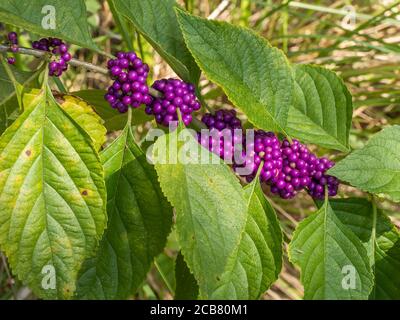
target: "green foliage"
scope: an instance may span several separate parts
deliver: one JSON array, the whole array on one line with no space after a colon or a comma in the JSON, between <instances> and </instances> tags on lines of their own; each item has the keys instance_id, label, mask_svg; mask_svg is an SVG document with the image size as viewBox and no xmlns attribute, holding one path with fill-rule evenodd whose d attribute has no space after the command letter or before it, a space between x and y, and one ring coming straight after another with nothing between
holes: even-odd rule
<instances>
[{"instance_id":1,"label":"green foliage","mask_svg":"<svg viewBox=\"0 0 400 320\"><path fill-rule=\"evenodd\" d=\"M0 63L0 134L15 120L19 113L18 107L19 105L18 100L16 94L15 84L13 83L13 79L10 78L4 67L2 63ZM12 66L7 66L12 73L15 79L19 84L24 85L31 81L34 73L21 71Z\"/></svg>"},{"instance_id":2,"label":"green foliage","mask_svg":"<svg viewBox=\"0 0 400 320\"><path fill-rule=\"evenodd\" d=\"M340 180L345 181L362 190L377 194L383 194L398 202L400 201L400 126L396 126L388 127L373 136L364 147L353 152L329 170L329 174L338 177Z\"/></svg>"},{"instance_id":3,"label":"green foliage","mask_svg":"<svg viewBox=\"0 0 400 320\"><path fill-rule=\"evenodd\" d=\"M200 73L198 68L193 58L186 47L181 33L179 28L177 19L174 10L177 6L175 0L149 0L145 1L139 0L113 0L116 8L120 15L126 16L132 23L135 27L168 63L182 79L197 84Z\"/></svg>"},{"instance_id":4,"label":"green foliage","mask_svg":"<svg viewBox=\"0 0 400 320\"><path fill-rule=\"evenodd\" d=\"M278 278L282 268L283 236L275 211L265 196L258 177L246 186L219 157L200 146L194 134L182 125L157 139L152 154L156 164L152 165L135 141L131 125L139 125L135 133L142 139L153 118L143 113L143 107L121 114L104 100L105 90L93 89L66 93L72 78L53 79L63 94L52 94L45 73L43 89L25 90L44 68L33 73L19 70L0 57L0 200L0 248L7 256L12 272L41 299L125 299L134 297L155 299L173 295L175 299L259 299ZM174 0L108 0L109 6L101 6L95 1L72 0L30 1L5 0L0 3L0 18L2 22L41 36L62 38L66 42L101 52L92 39L86 8L90 6L90 26L96 27L100 8L114 15L113 29L93 33L99 43L106 41L116 45L119 37L114 30L123 34L120 49L134 50L135 34L148 40L144 47L146 59L151 45L182 79L197 84L197 93L208 91L200 100L208 99L226 103L225 96L242 111L249 121L246 126L275 132L326 148L348 153L358 135L369 136L368 128L350 132L353 108L351 95L341 78L335 73L323 67L305 64L291 65L284 54L259 35L246 28L194 16L183 11ZM288 251L290 261L300 267L305 299L400 299L400 235L398 229L382 209L397 206L386 199L378 207L375 196L368 195L369 199L346 197L318 202L319 209L300 222L293 235ZM390 118L388 127L375 135L362 147L341 160L328 173L366 192L385 196L400 203L400 126L396 125L396 118ZM393 96L397 91L386 92L389 85L395 87L396 76L387 77L395 63L388 63L382 71L375 67L347 69L341 65L347 55L338 63L326 55L337 49L341 39L349 40L353 35L375 41L372 45L366 40L351 42L381 52L397 53L396 46L371 38L368 32L358 33L369 25L369 20L354 31L345 31L330 48L313 48L313 61L335 62L335 69L353 86L361 88L366 78L376 77L377 87L372 90L355 90L356 105L391 106L398 102ZM261 10L260 16L275 18L280 9L284 9L281 40L270 32L272 40L294 57L306 52L300 42L293 51L289 45L288 22L290 2ZM240 3L240 26L254 19L255 28L261 27L249 0ZM47 29L42 26L46 5L55 7L56 29ZM105 144L107 131L115 139L98 155L98 151ZM198 85L201 71L216 86L205 81ZM194 11L193 1L184 1L188 11ZM38 61L30 60L25 67L36 68ZM371 20L385 18L388 8ZM301 27L302 16L309 18L308 13L296 15ZM26 32L20 39L21 45L26 45ZM105 62L103 58L93 55L93 61ZM163 280L160 291L153 284ZM79 50L79 56L88 54L88 50ZM192 128L201 126L194 120Z\"/></svg>"},{"instance_id":5,"label":"green foliage","mask_svg":"<svg viewBox=\"0 0 400 320\"><path fill-rule=\"evenodd\" d=\"M46 0L25 1L15 0L0 1L0 19L1 21L30 31L43 36L56 37L62 38L68 42L72 43L95 50L98 50L97 46L93 43L89 28L87 21L87 15L85 1L81 0L54 0L50 1ZM49 6L54 7L55 28L43 28L42 21L47 26L49 21L47 18L52 18L52 11L49 11Z\"/></svg>"},{"instance_id":6,"label":"green foliage","mask_svg":"<svg viewBox=\"0 0 400 320\"><path fill-rule=\"evenodd\" d=\"M189 131L180 127L175 131L159 137L154 146L155 167L158 174L161 187L163 192L176 210L176 225L177 235L181 250L187 264L199 284L200 296L209 299L221 284L221 278L230 262L237 253L241 236L245 226L247 209L243 191L238 181L228 167L215 155L200 147ZM174 154L169 150L177 150L180 160L176 161ZM201 163L202 156L216 162Z\"/></svg>"},{"instance_id":7,"label":"green foliage","mask_svg":"<svg viewBox=\"0 0 400 320\"><path fill-rule=\"evenodd\" d=\"M374 286L369 299L387 299L396 300L400 299L400 235L397 229L383 211L376 208L374 204L365 199L355 198L337 199L330 200L330 204L336 215L344 225L348 226L357 236L362 242L366 248L370 260L370 264L374 274Z\"/></svg>"},{"instance_id":8,"label":"green foliage","mask_svg":"<svg viewBox=\"0 0 400 320\"><path fill-rule=\"evenodd\" d=\"M319 210L302 221L296 229L289 247L290 260L301 267L301 280L304 287L304 299L368 299L373 285L373 274L369 262L367 251L360 240L347 225L343 224L332 209L329 201L325 201ZM354 288L347 282L346 274L350 277L354 276Z\"/></svg>"},{"instance_id":9,"label":"green foliage","mask_svg":"<svg viewBox=\"0 0 400 320\"><path fill-rule=\"evenodd\" d=\"M194 277L187 266L183 256L180 252L176 258L175 267L175 277L176 281L175 296L175 300L195 300L198 296L199 288L195 278Z\"/></svg>"},{"instance_id":10,"label":"green foliage","mask_svg":"<svg viewBox=\"0 0 400 320\"><path fill-rule=\"evenodd\" d=\"M231 101L245 113L250 122L261 129L284 132L286 126L289 107L292 103L294 85L290 67L283 53L276 48L271 47L267 41L248 29L238 27L227 23L207 20L192 16L178 9L178 18L187 45L202 70L210 80L221 86Z\"/></svg>"},{"instance_id":11,"label":"green foliage","mask_svg":"<svg viewBox=\"0 0 400 320\"><path fill-rule=\"evenodd\" d=\"M105 90L92 89L90 90L81 90L70 94L81 98L93 107L96 112L104 121L104 125L108 131L115 131L124 129L127 121L127 113L121 113L117 110L110 107L109 103L103 98L106 92ZM147 121L151 121L153 119L147 115L141 110L132 110L132 124L141 124Z\"/></svg>"},{"instance_id":12,"label":"green foliage","mask_svg":"<svg viewBox=\"0 0 400 320\"><path fill-rule=\"evenodd\" d=\"M106 135L107 131L103 124L102 118L97 115L94 111L92 107L83 101L76 98L68 95L58 96L57 99L59 104L68 114L91 138L94 144L96 150L99 150L106 141ZM29 106L30 103L35 100L40 91L37 89L33 89L23 94L23 106Z\"/></svg>"},{"instance_id":13,"label":"green foliage","mask_svg":"<svg viewBox=\"0 0 400 320\"><path fill-rule=\"evenodd\" d=\"M7 255L13 272L31 287L38 296L45 298L67 298L72 296L75 288L75 280L79 269L84 259L93 254L106 224L105 201L106 196L101 163L89 137L63 110L56 102L49 89L45 87L17 120L5 131L0 140L0 245ZM43 287L46 266L54 267L56 284L55 289Z\"/></svg>"},{"instance_id":14,"label":"green foliage","mask_svg":"<svg viewBox=\"0 0 400 320\"><path fill-rule=\"evenodd\" d=\"M245 187L245 193L247 200L248 213L246 225L237 254L228 267L222 278L222 283L218 289L213 295L213 298L250 299L258 299L270 286L277 278L280 272L282 265L282 233L275 212L264 195L258 179L254 179L253 182Z\"/></svg>"},{"instance_id":15,"label":"green foliage","mask_svg":"<svg viewBox=\"0 0 400 320\"><path fill-rule=\"evenodd\" d=\"M298 65L293 67L295 80L295 97L294 102L289 110L287 130L288 134L307 142L316 144L327 148L339 150L345 152L349 152L349 143L348 141L353 109L351 96L343 82L336 74L324 68L310 65Z\"/></svg>"},{"instance_id":16,"label":"green foliage","mask_svg":"<svg viewBox=\"0 0 400 320\"><path fill-rule=\"evenodd\" d=\"M107 190L107 211L109 219L107 229L100 244L100 247L96 255L85 263L78 281L77 297L87 299L125 299L134 294L145 278L153 260L163 250L172 222L172 210L161 192L154 169L147 161L145 155L135 143L130 127L128 123L120 136L102 152L101 159L105 170Z\"/></svg>"}]
</instances>

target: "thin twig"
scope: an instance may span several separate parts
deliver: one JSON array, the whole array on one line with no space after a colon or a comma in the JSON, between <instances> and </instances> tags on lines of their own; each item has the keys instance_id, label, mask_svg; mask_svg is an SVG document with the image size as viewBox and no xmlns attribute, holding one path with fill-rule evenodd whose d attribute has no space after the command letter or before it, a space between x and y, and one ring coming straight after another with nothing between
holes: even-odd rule
<instances>
[{"instance_id":1,"label":"thin twig","mask_svg":"<svg viewBox=\"0 0 400 320\"><path fill-rule=\"evenodd\" d=\"M95 65L84 61L78 60L73 58L67 63L69 64L76 67L82 67L89 70L107 75L109 73L107 69ZM39 58L47 60L49 60L52 54L46 51L28 48L20 47L19 48L17 53L20 54L30 55ZM12 52L10 47L5 45L0 45L0 52Z\"/></svg>"},{"instance_id":2,"label":"thin twig","mask_svg":"<svg viewBox=\"0 0 400 320\"><path fill-rule=\"evenodd\" d=\"M279 205L269 198L268 199L274 208L286 218L296 227L298 225L298 221L296 220L281 207Z\"/></svg>"},{"instance_id":3,"label":"thin twig","mask_svg":"<svg viewBox=\"0 0 400 320\"><path fill-rule=\"evenodd\" d=\"M100 73L105 75L109 75L109 71L105 68L83 61L73 58L67 63L76 67L81 67L94 72ZM41 59L49 60L52 55L48 52L29 48L19 47L18 54L22 54L34 56ZM150 87L149 90L150 94L155 97L162 97L162 95L159 91L154 89ZM0 45L0 52L12 52L9 46Z\"/></svg>"}]
</instances>

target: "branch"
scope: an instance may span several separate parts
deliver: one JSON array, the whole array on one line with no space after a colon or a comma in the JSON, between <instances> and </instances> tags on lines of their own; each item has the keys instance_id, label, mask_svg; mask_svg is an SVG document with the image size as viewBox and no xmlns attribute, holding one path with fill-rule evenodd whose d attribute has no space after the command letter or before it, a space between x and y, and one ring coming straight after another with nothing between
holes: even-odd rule
<instances>
[{"instance_id":1,"label":"branch","mask_svg":"<svg viewBox=\"0 0 400 320\"><path fill-rule=\"evenodd\" d=\"M109 74L108 70L90 63L78 60L73 58L67 63L70 65L77 67L82 67L89 70L107 75ZM34 49L29 48L19 47L18 52L16 53L23 54L34 56L41 59L49 60L52 54L46 51L45 51ZM0 45L0 52L12 52L10 47L5 45Z\"/></svg>"},{"instance_id":2,"label":"branch","mask_svg":"<svg viewBox=\"0 0 400 320\"><path fill-rule=\"evenodd\" d=\"M72 58L67 64L77 67L82 67L88 70L106 75L109 75L109 71L105 68L83 61ZM22 47L19 47L18 52L15 53L29 55L45 60L49 60L52 55L50 52L34 49ZM149 88L150 94L155 97L160 97L162 96L160 92L150 87ZM0 52L12 52L10 47L5 45L0 45Z\"/></svg>"}]
</instances>

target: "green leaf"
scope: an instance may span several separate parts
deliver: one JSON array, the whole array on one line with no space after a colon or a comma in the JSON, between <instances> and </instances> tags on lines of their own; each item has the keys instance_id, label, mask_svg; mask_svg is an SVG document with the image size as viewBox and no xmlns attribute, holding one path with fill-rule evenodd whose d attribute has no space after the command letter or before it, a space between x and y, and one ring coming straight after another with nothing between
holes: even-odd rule
<instances>
[{"instance_id":1,"label":"green leaf","mask_svg":"<svg viewBox=\"0 0 400 320\"><path fill-rule=\"evenodd\" d=\"M336 164L333 168L328 171L330 175L335 176L341 180L348 182L354 186L368 192L385 195L395 201L400 202L400 126L395 125L384 129L372 137L364 147L353 152L345 158Z\"/></svg>"},{"instance_id":2,"label":"green leaf","mask_svg":"<svg viewBox=\"0 0 400 320\"><path fill-rule=\"evenodd\" d=\"M60 103L63 109L85 130L93 140L96 150L99 150L106 141L106 137L107 131L103 125L103 121L101 117L93 110L92 106L81 100L68 95L64 95L61 99Z\"/></svg>"},{"instance_id":3,"label":"green leaf","mask_svg":"<svg viewBox=\"0 0 400 320\"><path fill-rule=\"evenodd\" d=\"M0 246L7 255L14 274L30 286L39 297L48 298L68 298L72 296L78 271L85 258L93 254L106 224L105 200L106 196L101 163L88 135L60 108L53 97L49 88L45 88L25 110L21 116L8 128L0 139ZM55 288L47 287L46 275L50 276L54 274L51 270L55 272Z\"/></svg>"},{"instance_id":4,"label":"green leaf","mask_svg":"<svg viewBox=\"0 0 400 320\"><path fill-rule=\"evenodd\" d=\"M107 201L108 225L96 256L85 263L81 271L77 287L77 297L87 299L124 299L134 294L145 278L154 259L163 249L172 224L172 210L162 194L154 168L148 163L145 155L135 143L129 124L127 125L119 137L101 153L101 157L105 172L108 197Z\"/></svg>"},{"instance_id":5,"label":"green leaf","mask_svg":"<svg viewBox=\"0 0 400 320\"><path fill-rule=\"evenodd\" d=\"M109 104L104 98L106 91L104 90L93 89L89 90L83 90L71 93L71 95L76 96L81 98L90 104L94 108L96 112L104 121L104 125L108 131L115 131L123 129L125 127L127 120L127 113L121 113L117 110L112 108ZM147 115L140 109L132 110L132 125L142 124L147 121L151 121L154 119Z\"/></svg>"},{"instance_id":6,"label":"green leaf","mask_svg":"<svg viewBox=\"0 0 400 320\"><path fill-rule=\"evenodd\" d=\"M287 129L288 134L298 138L309 143L313 143L327 148L339 150L345 152L349 152L349 134L351 123L353 106L351 96L344 83L335 73L324 68L310 65L298 65L293 67L295 80L295 97L293 105L289 109Z\"/></svg>"},{"instance_id":7,"label":"green leaf","mask_svg":"<svg viewBox=\"0 0 400 320\"><path fill-rule=\"evenodd\" d=\"M0 134L15 120L19 113L19 106L17 97L15 87L12 81L6 71L2 63L0 63ZM8 66L12 72L16 80L20 85L25 85L32 80L33 72L29 72L21 71L17 69L13 66Z\"/></svg>"},{"instance_id":8,"label":"green leaf","mask_svg":"<svg viewBox=\"0 0 400 320\"><path fill-rule=\"evenodd\" d=\"M300 223L295 231L289 247L289 255L291 262L298 264L301 269L301 280L304 286L304 299L336 299L340 300L355 299L367 299L373 286L373 278L366 249L356 235L345 225L341 222L327 200L318 211L305 219ZM354 277L354 282L349 284L347 276Z\"/></svg>"},{"instance_id":9,"label":"green leaf","mask_svg":"<svg viewBox=\"0 0 400 320\"><path fill-rule=\"evenodd\" d=\"M250 122L261 129L284 132L286 125L289 106L291 105L294 87L291 68L284 54L276 48L271 47L267 41L250 30L223 22L211 21L190 15L177 9L178 18L187 45L199 66L210 80L221 86L231 101L246 114Z\"/></svg>"},{"instance_id":10,"label":"green leaf","mask_svg":"<svg viewBox=\"0 0 400 320\"><path fill-rule=\"evenodd\" d=\"M375 208L373 204L366 199L354 198L347 199L336 199L330 200L330 204L336 215L344 225L348 226L360 239L366 248L370 258L370 262L374 275L374 286L369 299L377 299L400 300L400 235L397 229L383 211Z\"/></svg>"},{"instance_id":11,"label":"green leaf","mask_svg":"<svg viewBox=\"0 0 400 320\"><path fill-rule=\"evenodd\" d=\"M106 136L107 130L103 125L103 121L94 111L92 107L83 101L79 99L69 95L57 95L56 97L57 101L64 111L66 111L70 117L74 119L74 121L84 129L91 138L94 144L96 150L99 150L106 141ZM31 102L35 100L36 96L41 92L37 89L33 89L28 92L24 93L23 98L23 105L28 106Z\"/></svg>"},{"instance_id":12,"label":"green leaf","mask_svg":"<svg viewBox=\"0 0 400 320\"><path fill-rule=\"evenodd\" d=\"M94 50L98 50L92 39L87 21L87 14L84 0L71 0L67 1L61 0L39 0L24 2L17 0L0 1L0 21L25 29L43 36L56 37L63 39L69 43L73 43ZM54 16L55 22L54 29L49 22Z\"/></svg>"},{"instance_id":13,"label":"green leaf","mask_svg":"<svg viewBox=\"0 0 400 320\"><path fill-rule=\"evenodd\" d=\"M180 128L171 133L159 137L154 146L153 155L156 162L155 166L163 192L176 210L176 227L178 240L187 265L199 284L200 296L208 299L220 285L222 276L231 256L235 255L238 249L242 232L245 226L247 209L243 191L239 182L227 165L223 163L221 159L200 146L194 138L189 130Z\"/></svg>"},{"instance_id":14,"label":"green leaf","mask_svg":"<svg viewBox=\"0 0 400 320\"><path fill-rule=\"evenodd\" d=\"M176 283L175 296L175 300L196 300L198 297L199 288L195 278L188 268L183 256L180 251L176 259L175 268L175 275Z\"/></svg>"},{"instance_id":15,"label":"green leaf","mask_svg":"<svg viewBox=\"0 0 400 320\"><path fill-rule=\"evenodd\" d=\"M5 102L4 104L0 105L0 134L1 134L16 120L19 115L18 100L16 96L15 96Z\"/></svg>"},{"instance_id":16,"label":"green leaf","mask_svg":"<svg viewBox=\"0 0 400 320\"><path fill-rule=\"evenodd\" d=\"M242 237L237 256L232 260L231 269L225 273L222 278L223 285L214 293L213 298L219 299L225 299L228 297L231 299L259 299L260 297L278 277L282 266L282 232L274 210L265 197L258 179L254 179L253 182L245 187L245 191L248 202L248 214L245 232Z\"/></svg>"},{"instance_id":17,"label":"green leaf","mask_svg":"<svg viewBox=\"0 0 400 320\"><path fill-rule=\"evenodd\" d=\"M183 80L194 83L198 82L200 72L190 53L186 47L175 13L174 8L179 7L174 0L165 0L161 1L157 0L113 0L118 13L125 16L133 23L135 27Z\"/></svg>"}]
</instances>

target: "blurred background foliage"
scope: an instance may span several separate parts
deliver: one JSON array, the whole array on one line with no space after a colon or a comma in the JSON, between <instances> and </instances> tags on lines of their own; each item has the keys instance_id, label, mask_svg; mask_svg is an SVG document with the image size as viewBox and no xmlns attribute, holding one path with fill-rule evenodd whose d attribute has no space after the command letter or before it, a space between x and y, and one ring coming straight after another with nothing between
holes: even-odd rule
<instances>
[{"instance_id":1,"label":"blurred background foliage","mask_svg":"<svg viewBox=\"0 0 400 320\"><path fill-rule=\"evenodd\" d=\"M291 62L321 65L335 71L342 77L352 94L354 106L353 121L350 139L352 148L360 148L376 132L388 125L400 124L400 2L389 0L288 1L236 0L177 0L180 5L196 15L225 21L253 29L269 40L271 44L283 50ZM172 70L138 33L128 21L114 19L111 2L96 0L86 0L88 18L95 43L107 54L134 48L151 68L150 80L175 76ZM172 299L175 288L174 262L179 249L172 231L166 251L158 257L141 290L131 299ZM288 201L272 197L271 201L277 212L282 224L286 247L298 222L316 209L312 201L306 194L299 194L295 199ZM71 67L61 78L62 84L54 83L55 90L71 92L88 89L105 89L112 82L106 76ZM278 280L264 295L263 299L302 299L303 289L299 279L299 270L291 265L285 256L284 267ZM31 292L12 276L3 255L0 255L0 299L35 299ZM203 97L211 108L228 108L233 107L220 88L203 77L200 82ZM107 58L103 55L72 45L71 50L75 58L105 67ZM0 23L0 36L5 36L11 29L20 32L20 46L27 46L39 37L24 30L19 30ZM381 206L387 210L396 225L400 228L400 206L382 199ZM22 70L35 69L39 61L33 57L18 55L16 65ZM341 186L340 192L342 196L365 196L360 192L348 186ZM138 142L152 124L148 122L136 127ZM147 119L135 111L133 115L139 123ZM121 39L124 32L132 42L126 43ZM319 154L327 154L328 150L313 148ZM341 156L328 151L336 161ZM115 133L110 133L111 140Z\"/></svg>"}]
</instances>

